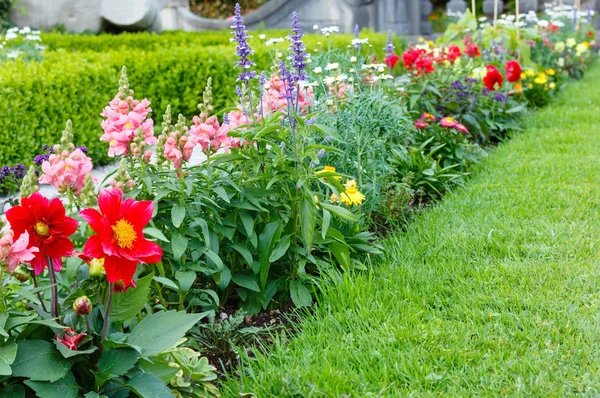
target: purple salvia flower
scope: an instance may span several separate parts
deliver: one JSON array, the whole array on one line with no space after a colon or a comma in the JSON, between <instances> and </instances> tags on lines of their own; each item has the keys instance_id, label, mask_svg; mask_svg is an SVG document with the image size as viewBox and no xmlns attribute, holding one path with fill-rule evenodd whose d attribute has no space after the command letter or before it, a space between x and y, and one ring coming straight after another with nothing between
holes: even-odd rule
<instances>
[{"instance_id":1,"label":"purple salvia flower","mask_svg":"<svg viewBox=\"0 0 600 398\"><path fill-rule=\"evenodd\" d=\"M386 53L388 58L392 56L393 55L394 47L393 43L392 42L392 33L391 28L388 32L388 36L387 40L386 49L385 47Z\"/></svg>"},{"instance_id":2,"label":"purple salvia flower","mask_svg":"<svg viewBox=\"0 0 600 398\"><path fill-rule=\"evenodd\" d=\"M39 154L41 155L36 155L34 158L34 163L39 166L45 161L48 161L49 159L50 154Z\"/></svg>"},{"instance_id":3,"label":"purple salvia flower","mask_svg":"<svg viewBox=\"0 0 600 398\"><path fill-rule=\"evenodd\" d=\"M230 124L229 114L228 116L228 114L224 112L223 115L223 124Z\"/></svg>"},{"instance_id":4,"label":"purple salvia flower","mask_svg":"<svg viewBox=\"0 0 600 398\"><path fill-rule=\"evenodd\" d=\"M261 86L261 88L263 88L266 82L266 76L265 71L262 71L259 78L259 82Z\"/></svg>"},{"instance_id":5,"label":"purple salvia flower","mask_svg":"<svg viewBox=\"0 0 600 398\"><path fill-rule=\"evenodd\" d=\"M355 47L356 51L360 51L360 44L358 40L359 40L359 26L357 23L354 28L354 36L356 41L355 43Z\"/></svg>"},{"instance_id":6,"label":"purple salvia flower","mask_svg":"<svg viewBox=\"0 0 600 398\"><path fill-rule=\"evenodd\" d=\"M238 79L242 81L248 81L252 79L256 76L255 72L251 71L251 67L255 62L247 58L254 53L247 42L247 38L251 37L247 33L241 14L241 8L238 2L235 7L233 25L230 27L235 30L232 33L234 37L229 40L236 41L237 45L236 55L240 57L236 65L241 67L242 71L239 76Z\"/></svg>"},{"instance_id":7,"label":"purple salvia flower","mask_svg":"<svg viewBox=\"0 0 600 398\"><path fill-rule=\"evenodd\" d=\"M288 104L288 110L291 105L293 110L293 100L294 82L291 73L287 69L284 61L282 59L280 62L280 72L281 78L284 83L286 100Z\"/></svg>"},{"instance_id":8,"label":"purple salvia flower","mask_svg":"<svg viewBox=\"0 0 600 398\"><path fill-rule=\"evenodd\" d=\"M307 76L305 71L306 67L306 48L302 40L303 34L301 31L299 19L295 11L294 13L293 11L291 19L292 33L288 37L290 41L290 50L292 57L292 65L295 70L295 74L292 76L295 83L301 80L306 80Z\"/></svg>"},{"instance_id":9,"label":"purple salvia flower","mask_svg":"<svg viewBox=\"0 0 600 398\"><path fill-rule=\"evenodd\" d=\"M320 159L324 157L325 155L325 151L326 150L322 149L317 153L317 157Z\"/></svg>"}]
</instances>

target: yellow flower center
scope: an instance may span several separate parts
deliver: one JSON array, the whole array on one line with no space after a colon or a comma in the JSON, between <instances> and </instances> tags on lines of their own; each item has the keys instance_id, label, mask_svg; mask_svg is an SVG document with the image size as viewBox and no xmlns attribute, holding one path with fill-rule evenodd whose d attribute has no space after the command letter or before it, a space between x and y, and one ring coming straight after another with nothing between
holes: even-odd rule
<instances>
[{"instance_id":1,"label":"yellow flower center","mask_svg":"<svg viewBox=\"0 0 600 398\"><path fill-rule=\"evenodd\" d=\"M116 145L116 141L115 139L111 139L111 142L110 140L109 144L111 147Z\"/></svg>"},{"instance_id":2,"label":"yellow flower center","mask_svg":"<svg viewBox=\"0 0 600 398\"><path fill-rule=\"evenodd\" d=\"M50 235L49 230L49 226L45 223L41 221L39 221L35 224L34 229L35 231L39 236L46 237Z\"/></svg>"},{"instance_id":3,"label":"yellow flower center","mask_svg":"<svg viewBox=\"0 0 600 398\"><path fill-rule=\"evenodd\" d=\"M133 243L136 239L137 235L131 223L124 219L120 219L112 228L113 232L113 237L117 242L118 246L122 248L133 249Z\"/></svg>"},{"instance_id":4,"label":"yellow flower center","mask_svg":"<svg viewBox=\"0 0 600 398\"><path fill-rule=\"evenodd\" d=\"M129 130L134 126L130 123L126 123L124 126L125 129Z\"/></svg>"}]
</instances>

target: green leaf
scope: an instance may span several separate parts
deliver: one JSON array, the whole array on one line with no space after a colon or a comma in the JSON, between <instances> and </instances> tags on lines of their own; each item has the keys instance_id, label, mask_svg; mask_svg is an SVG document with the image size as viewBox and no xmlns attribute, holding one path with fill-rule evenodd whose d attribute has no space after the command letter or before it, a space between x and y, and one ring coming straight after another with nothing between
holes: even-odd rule
<instances>
[{"instance_id":1,"label":"green leaf","mask_svg":"<svg viewBox=\"0 0 600 398\"><path fill-rule=\"evenodd\" d=\"M179 283L182 292L188 292L195 281L196 279L196 272L192 271L177 271L175 275L175 277Z\"/></svg>"},{"instance_id":2,"label":"green leaf","mask_svg":"<svg viewBox=\"0 0 600 398\"><path fill-rule=\"evenodd\" d=\"M97 347L93 346L92 345L89 349L83 350L77 349L79 350L72 350L56 340L53 341L58 350L64 358L70 358L76 356L90 354L97 350ZM89 340L88 341L92 339L89 337L85 337Z\"/></svg>"},{"instance_id":3,"label":"green leaf","mask_svg":"<svg viewBox=\"0 0 600 398\"><path fill-rule=\"evenodd\" d=\"M150 292L150 285L154 275L150 274L137 280L135 289L128 289L123 293L115 294L113 297L113 302L110 311L110 322L122 322L136 316L146 305Z\"/></svg>"},{"instance_id":4,"label":"green leaf","mask_svg":"<svg viewBox=\"0 0 600 398\"><path fill-rule=\"evenodd\" d=\"M301 230L302 236L305 246L306 252L310 253L313 237L316 219L316 206L313 198L308 194L304 194L301 200L299 213Z\"/></svg>"},{"instance_id":5,"label":"green leaf","mask_svg":"<svg viewBox=\"0 0 600 398\"><path fill-rule=\"evenodd\" d=\"M179 286L171 280L167 278L161 277L154 277L153 279L158 282L174 290L175 291L179 291Z\"/></svg>"},{"instance_id":6,"label":"green leaf","mask_svg":"<svg viewBox=\"0 0 600 398\"><path fill-rule=\"evenodd\" d=\"M232 278L233 282L239 286L244 287L248 289L256 292L260 292L260 288L254 277L241 272L236 272L238 273L233 274Z\"/></svg>"},{"instance_id":7,"label":"green leaf","mask_svg":"<svg viewBox=\"0 0 600 398\"><path fill-rule=\"evenodd\" d=\"M247 236L251 236L254 228L254 222L253 217L249 214L244 212L239 214L241 220L246 232Z\"/></svg>"},{"instance_id":8,"label":"green leaf","mask_svg":"<svg viewBox=\"0 0 600 398\"><path fill-rule=\"evenodd\" d=\"M166 387L164 382L158 377L150 373L136 373L125 385L128 388L142 398L172 398L173 395L169 388Z\"/></svg>"},{"instance_id":9,"label":"green leaf","mask_svg":"<svg viewBox=\"0 0 600 398\"><path fill-rule=\"evenodd\" d=\"M174 311L160 312L148 315L132 330L131 334L127 337L126 342L141 348L143 356L147 357L158 354L171 347L181 339L189 329L197 323L202 317L202 315L194 314L187 314L183 311L178 312Z\"/></svg>"},{"instance_id":10,"label":"green leaf","mask_svg":"<svg viewBox=\"0 0 600 398\"><path fill-rule=\"evenodd\" d=\"M278 221L269 223L265 226L259 237L258 252L259 250L260 276L260 283L263 288L266 286L270 265L269 259L275 244L279 239L281 232L281 225Z\"/></svg>"},{"instance_id":11,"label":"green leaf","mask_svg":"<svg viewBox=\"0 0 600 398\"><path fill-rule=\"evenodd\" d=\"M218 286L221 290L225 290L229 285L231 280L231 272L229 268L225 267L223 267L220 271L219 273L215 274L215 281L218 285Z\"/></svg>"},{"instance_id":12,"label":"green leaf","mask_svg":"<svg viewBox=\"0 0 600 398\"><path fill-rule=\"evenodd\" d=\"M25 340L20 342L19 341L16 358L12 365L13 376L20 377L25 377L35 381L45 381L54 382L65 377L70 368L70 362L64 358L62 356L52 343L41 340Z\"/></svg>"},{"instance_id":13,"label":"green leaf","mask_svg":"<svg viewBox=\"0 0 600 398\"><path fill-rule=\"evenodd\" d=\"M217 267L218 270L223 270L221 269L225 268L224 264L218 254L211 250L207 250L205 254Z\"/></svg>"},{"instance_id":14,"label":"green leaf","mask_svg":"<svg viewBox=\"0 0 600 398\"><path fill-rule=\"evenodd\" d=\"M271 263L276 261L282 257L288 250L290 245L290 236L292 235L287 235L278 241L269 258L269 260Z\"/></svg>"},{"instance_id":15,"label":"green leaf","mask_svg":"<svg viewBox=\"0 0 600 398\"><path fill-rule=\"evenodd\" d=\"M327 234L327 231L329 228L330 223L331 219L331 213L327 210L323 208L323 213L322 226L321 235L324 240Z\"/></svg>"},{"instance_id":16,"label":"green leaf","mask_svg":"<svg viewBox=\"0 0 600 398\"><path fill-rule=\"evenodd\" d=\"M218 187L214 187L213 190L219 197L225 201L225 202L230 203L230 200L228 195L224 188L220 186L216 186Z\"/></svg>"},{"instance_id":17,"label":"green leaf","mask_svg":"<svg viewBox=\"0 0 600 398\"><path fill-rule=\"evenodd\" d=\"M350 267L351 264L349 251L347 245L344 244L337 241L332 242L328 245L330 249L336 259L342 266L346 267Z\"/></svg>"},{"instance_id":18,"label":"green leaf","mask_svg":"<svg viewBox=\"0 0 600 398\"><path fill-rule=\"evenodd\" d=\"M16 357L17 351L17 343L11 342L4 346L5 347L0 347L0 376L9 376L12 374L11 365L14 361Z\"/></svg>"},{"instance_id":19,"label":"green leaf","mask_svg":"<svg viewBox=\"0 0 600 398\"><path fill-rule=\"evenodd\" d=\"M249 249L242 245L238 243L231 245L231 248L235 250L242 255L242 256L248 265L252 265L253 261L253 258L251 253Z\"/></svg>"},{"instance_id":20,"label":"green leaf","mask_svg":"<svg viewBox=\"0 0 600 398\"><path fill-rule=\"evenodd\" d=\"M150 360L140 360L140 364L141 368L145 371L153 374L161 379L164 383L168 383L173 376L179 371L179 368L169 366L169 362L167 359L160 357L154 357Z\"/></svg>"},{"instance_id":21,"label":"green leaf","mask_svg":"<svg viewBox=\"0 0 600 398\"><path fill-rule=\"evenodd\" d=\"M133 349L127 348L118 348L116 349L112 349L105 351L98 362L98 371L95 375L97 384L102 385L107 381L115 377L119 377L123 375L135 366L140 355L138 352Z\"/></svg>"},{"instance_id":22,"label":"green leaf","mask_svg":"<svg viewBox=\"0 0 600 398\"><path fill-rule=\"evenodd\" d=\"M0 391L0 397L3 398L25 398L26 396L26 392L25 388L21 385L14 384Z\"/></svg>"},{"instance_id":23,"label":"green leaf","mask_svg":"<svg viewBox=\"0 0 600 398\"><path fill-rule=\"evenodd\" d=\"M187 249L188 243L188 238L182 235L178 232L174 232L172 236L171 244L174 258L179 261Z\"/></svg>"},{"instance_id":24,"label":"green leaf","mask_svg":"<svg viewBox=\"0 0 600 398\"><path fill-rule=\"evenodd\" d=\"M357 221L357 217L347 209L337 206L326 203L322 202L324 203L319 203L320 206L325 209L329 211L335 215L341 218L350 221L355 222Z\"/></svg>"},{"instance_id":25,"label":"green leaf","mask_svg":"<svg viewBox=\"0 0 600 398\"><path fill-rule=\"evenodd\" d=\"M29 380L24 381L25 384L35 391L38 398L54 398L58 397L63 398L78 398L79 387L72 373L69 371L66 376L54 382L37 381Z\"/></svg>"},{"instance_id":26,"label":"green leaf","mask_svg":"<svg viewBox=\"0 0 600 398\"><path fill-rule=\"evenodd\" d=\"M159 229L151 227L148 227L143 230L144 234L164 242L168 243L170 242L163 233Z\"/></svg>"},{"instance_id":27,"label":"green leaf","mask_svg":"<svg viewBox=\"0 0 600 398\"><path fill-rule=\"evenodd\" d=\"M298 307L310 306L312 303L312 297L310 291L304 286L300 280L292 280L290 283L290 290L291 298L294 304Z\"/></svg>"},{"instance_id":28,"label":"green leaf","mask_svg":"<svg viewBox=\"0 0 600 398\"><path fill-rule=\"evenodd\" d=\"M175 227L175 228L179 228L185 218L186 212L186 210L184 206L177 204L172 207L171 214L171 218L172 222Z\"/></svg>"}]
</instances>

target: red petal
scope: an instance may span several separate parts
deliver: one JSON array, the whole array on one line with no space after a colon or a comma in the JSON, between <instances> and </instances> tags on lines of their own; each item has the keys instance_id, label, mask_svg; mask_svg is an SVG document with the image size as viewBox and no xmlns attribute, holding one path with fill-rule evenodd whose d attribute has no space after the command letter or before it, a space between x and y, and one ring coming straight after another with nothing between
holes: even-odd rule
<instances>
[{"instance_id":1,"label":"red petal","mask_svg":"<svg viewBox=\"0 0 600 398\"><path fill-rule=\"evenodd\" d=\"M149 264L160 262L162 258L162 250L160 246L154 242L149 241L145 239L140 239L135 242L134 248L130 252L130 254L138 258L142 262Z\"/></svg>"},{"instance_id":2,"label":"red petal","mask_svg":"<svg viewBox=\"0 0 600 398\"><path fill-rule=\"evenodd\" d=\"M136 262L128 260L114 256L106 256L104 266L106 274L107 281L111 283L117 282L122 280L126 285L130 284L137 269L137 265Z\"/></svg>"},{"instance_id":3,"label":"red petal","mask_svg":"<svg viewBox=\"0 0 600 398\"><path fill-rule=\"evenodd\" d=\"M150 222L154 208L154 203L151 201L136 201L131 204L127 218L136 228L136 230L141 230Z\"/></svg>"},{"instance_id":4,"label":"red petal","mask_svg":"<svg viewBox=\"0 0 600 398\"><path fill-rule=\"evenodd\" d=\"M56 258L54 257L59 257L68 256L71 251L73 250L74 246L72 242L68 238L60 236L55 236L54 241L50 244L46 245L45 250L46 254L51 257Z\"/></svg>"},{"instance_id":5,"label":"red petal","mask_svg":"<svg viewBox=\"0 0 600 398\"><path fill-rule=\"evenodd\" d=\"M112 223L118 221L119 214L120 208L122 201L122 191L119 189L102 189L99 195L98 202L100 210Z\"/></svg>"},{"instance_id":6,"label":"red petal","mask_svg":"<svg viewBox=\"0 0 600 398\"><path fill-rule=\"evenodd\" d=\"M99 234L104 230L104 226L102 222L103 216L96 209L88 208L83 210L79 213L80 217L84 219L90 226L93 230L95 232Z\"/></svg>"},{"instance_id":7,"label":"red petal","mask_svg":"<svg viewBox=\"0 0 600 398\"><path fill-rule=\"evenodd\" d=\"M85 244L84 251L85 256L92 258L104 258L105 254L102 248L102 242L98 235L92 235Z\"/></svg>"}]
</instances>

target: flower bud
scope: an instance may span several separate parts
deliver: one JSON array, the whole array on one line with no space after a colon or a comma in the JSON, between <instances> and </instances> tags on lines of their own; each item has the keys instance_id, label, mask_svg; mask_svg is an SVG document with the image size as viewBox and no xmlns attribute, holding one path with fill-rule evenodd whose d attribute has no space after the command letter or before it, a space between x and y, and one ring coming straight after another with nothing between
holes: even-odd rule
<instances>
[{"instance_id":1,"label":"flower bud","mask_svg":"<svg viewBox=\"0 0 600 398\"><path fill-rule=\"evenodd\" d=\"M29 280L31 276L31 272L24 266L20 265L14 271L12 275L20 282L23 283Z\"/></svg>"},{"instance_id":2,"label":"flower bud","mask_svg":"<svg viewBox=\"0 0 600 398\"><path fill-rule=\"evenodd\" d=\"M103 279L105 276L104 262L104 258L100 259L95 259L95 258L90 261L88 265L89 267L89 275L91 278L98 279Z\"/></svg>"},{"instance_id":3,"label":"flower bud","mask_svg":"<svg viewBox=\"0 0 600 398\"><path fill-rule=\"evenodd\" d=\"M143 156L143 161L146 163L150 163L150 162L152 155L152 151L150 150L146 150Z\"/></svg>"},{"instance_id":4,"label":"flower bud","mask_svg":"<svg viewBox=\"0 0 600 398\"><path fill-rule=\"evenodd\" d=\"M87 315L91 312L92 308L92 303L90 299L86 296L81 296L76 299L73 304L73 309L77 315Z\"/></svg>"}]
</instances>

